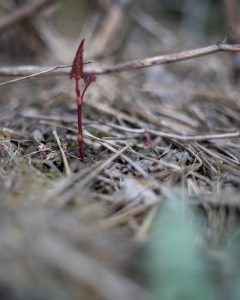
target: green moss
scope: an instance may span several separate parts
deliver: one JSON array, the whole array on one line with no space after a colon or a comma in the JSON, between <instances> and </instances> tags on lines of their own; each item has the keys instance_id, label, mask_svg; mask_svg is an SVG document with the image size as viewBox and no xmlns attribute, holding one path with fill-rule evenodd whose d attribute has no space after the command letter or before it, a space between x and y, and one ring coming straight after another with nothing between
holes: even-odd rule
<instances>
[{"instance_id":1,"label":"green moss","mask_svg":"<svg viewBox=\"0 0 240 300\"><path fill-rule=\"evenodd\" d=\"M26 160L22 159L17 162L15 166L11 172L11 182L8 188L3 192L2 197L3 204L10 205L25 205L29 203L33 204L34 203L39 203L42 199L43 195L52 187L52 181L44 174L26 161Z\"/></svg>"}]
</instances>

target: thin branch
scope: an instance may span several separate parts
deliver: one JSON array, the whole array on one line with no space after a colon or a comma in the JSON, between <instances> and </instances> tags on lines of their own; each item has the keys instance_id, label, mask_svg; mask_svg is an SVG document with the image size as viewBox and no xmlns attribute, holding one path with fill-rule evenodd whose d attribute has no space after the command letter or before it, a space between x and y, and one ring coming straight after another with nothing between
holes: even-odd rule
<instances>
[{"instance_id":1,"label":"thin branch","mask_svg":"<svg viewBox=\"0 0 240 300\"><path fill-rule=\"evenodd\" d=\"M34 73L18 78L11 80L6 82L0 83L0 86L2 86L14 83L25 80L30 79L32 78L41 76L47 74L60 68L62 68L62 66L59 66L55 67L50 67L46 69L47 68L43 68L44 70L36 72L37 73ZM39 71L41 68L40 66Z\"/></svg>"},{"instance_id":2,"label":"thin branch","mask_svg":"<svg viewBox=\"0 0 240 300\"><path fill-rule=\"evenodd\" d=\"M6 82L0 83L0 86L2 86L10 84L40 76L46 75L54 71L72 67L70 66L72 65L62 65L53 67L30 66L10 67L4 67L0 68L0 76L23 76ZM91 61L87 61L83 64L87 64L91 63ZM2 69L3 73L1 75L1 71ZM63 72L59 72L58 75L62 73ZM69 73L70 72L66 73L69 74Z\"/></svg>"},{"instance_id":3,"label":"thin branch","mask_svg":"<svg viewBox=\"0 0 240 300\"><path fill-rule=\"evenodd\" d=\"M96 75L101 75L120 72L130 70L135 70L158 65L178 62L195 58L219 52L240 52L240 44L233 45L224 43L218 43L220 44L211 45L206 47L189 50L167 55L156 56L142 59L125 62L110 66L93 66L86 69L86 71ZM0 87L1 86L13 83L35 77L46 75L52 72L56 75L70 75L70 69L66 69L72 66L70 65L64 65L60 66L51 67L47 66L28 66L12 67L10 66L0 67L0 76L25 76L6 82L0 83Z\"/></svg>"},{"instance_id":4,"label":"thin branch","mask_svg":"<svg viewBox=\"0 0 240 300\"><path fill-rule=\"evenodd\" d=\"M98 75L113 73L129 70L135 70L162 64L168 64L204 56L218 52L222 51L229 52L240 52L240 44L233 45L229 44L219 44L211 45L206 47L190 50L180 52L168 55L164 55L152 57L136 60L130 61L107 67L103 67L96 70L92 70L91 73L95 73L93 74Z\"/></svg>"},{"instance_id":5,"label":"thin branch","mask_svg":"<svg viewBox=\"0 0 240 300\"><path fill-rule=\"evenodd\" d=\"M179 140L185 142L196 142L212 140L220 139L233 138L240 137L240 133L239 131L230 133L215 134L209 135L198 135L188 136L184 136L173 134L171 134L160 132L153 130L145 130L145 132L151 133L154 135L163 137L168 138Z\"/></svg>"},{"instance_id":6,"label":"thin branch","mask_svg":"<svg viewBox=\"0 0 240 300\"><path fill-rule=\"evenodd\" d=\"M186 142L197 142L213 140L225 139L232 138L236 138L240 137L240 131L231 132L215 134L199 135L185 135L173 134L156 130L145 128L134 128L126 127L118 125L111 123L107 123L103 122L102 124L121 131L136 134L145 134L147 133L164 138L174 139L179 141ZM26 118L36 119L46 121L56 121L68 123L72 123L76 121L73 119L67 119L65 118L63 119L56 116L47 116L43 115L39 116L30 116L22 114L20 114L21 117ZM55 123L53 124L56 126L60 126L59 124ZM100 123L96 124L100 125Z\"/></svg>"},{"instance_id":7,"label":"thin branch","mask_svg":"<svg viewBox=\"0 0 240 300\"><path fill-rule=\"evenodd\" d=\"M233 132L227 133L216 134L204 135L184 135L172 134L155 130L143 128L135 128L123 127L118 125L112 124L107 123L106 125L113 128L126 132L138 134L144 134L149 133L156 136L178 140L184 142L196 142L212 140L220 139L233 138L240 137L240 131Z\"/></svg>"},{"instance_id":8,"label":"thin branch","mask_svg":"<svg viewBox=\"0 0 240 300\"><path fill-rule=\"evenodd\" d=\"M63 161L65 172L66 176L69 177L73 174L72 173L67 159L61 144L61 142L57 133L56 129L53 130L53 135L57 143L61 153Z\"/></svg>"},{"instance_id":9,"label":"thin branch","mask_svg":"<svg viewBox=\"0 0 240 300\"><path fill-rule=\"evenodd\" d=\"M37 1L31 1L22 6L8 14L0 20L0 33L4 32L9 29L26 19L34 16L38 13L43 9L48 6L54 2L56 2L56 0L41 0Z\"/></svg>"}]
</instances>

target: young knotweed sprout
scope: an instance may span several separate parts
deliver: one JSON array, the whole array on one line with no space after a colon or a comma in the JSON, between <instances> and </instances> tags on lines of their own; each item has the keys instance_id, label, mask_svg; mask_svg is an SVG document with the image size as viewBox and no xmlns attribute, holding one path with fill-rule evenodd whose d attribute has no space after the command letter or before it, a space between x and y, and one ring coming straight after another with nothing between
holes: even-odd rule
<instances>
[{"instance_id":1,"label":"young knotweed sprout","mask_svg":"<svg viewBox=\"0 0 240 300\"><path fill-rule=\"evenodd\" d=\"M75 79L75 87L77 102L78 127L78 137L79 151L80 161L84 162L84 152L82 122L82 106L84 98L85 93L88 88L90 84L96 81L96 77L94 74L90 73L84 73L83 68L84 63L83 61L84 43L84 39L83 39L80 44L77 51L73 61L72 68L70 74L70 79ZM82 92L81 94L80 87L80 81L83 80L84 87Z\"/></svg>"}]
</instances>

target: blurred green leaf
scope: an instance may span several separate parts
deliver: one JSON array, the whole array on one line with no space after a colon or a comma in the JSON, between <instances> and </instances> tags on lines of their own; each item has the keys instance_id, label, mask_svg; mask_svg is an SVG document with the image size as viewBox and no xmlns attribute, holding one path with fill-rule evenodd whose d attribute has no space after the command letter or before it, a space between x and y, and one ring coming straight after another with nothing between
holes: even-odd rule
<instances>
[{"instance_id":1,"label":"blurred green leaf","mask_svg":"<svg viewBox=\"0 0 240 300\"><path fill-rule=\"evenodd\" d=\"M146 260L150 284L157 299L166 300L203 300L211 300L215 299L213 281L205 259L200 250L199 243L196 243L200 235L199 220L183 199L180 198L178 194L168 191L165 203L161 206L154 223L150 235L150 241L147 247L147 255Z\"/></svg>"}]
</instances>

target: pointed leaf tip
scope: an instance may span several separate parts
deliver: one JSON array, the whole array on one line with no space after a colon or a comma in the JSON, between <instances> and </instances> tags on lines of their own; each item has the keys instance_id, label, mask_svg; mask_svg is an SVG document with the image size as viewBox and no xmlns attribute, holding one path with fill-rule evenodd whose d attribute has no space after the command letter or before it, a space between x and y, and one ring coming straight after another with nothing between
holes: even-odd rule
<instances>
[{"instance_id":1,"label":"pointed leaf tip","mask_svg":"<svg viewBox=\"0 0 240 300\"><path fill-rule=\"evenodd\" d=\"M82 39L76 53L73 61L72 68L70 74L70 79L75 78L76 80L80 80L78 79L83 78L83 59L84 43L85 39Z\"/></svg>"}]
</instances>

